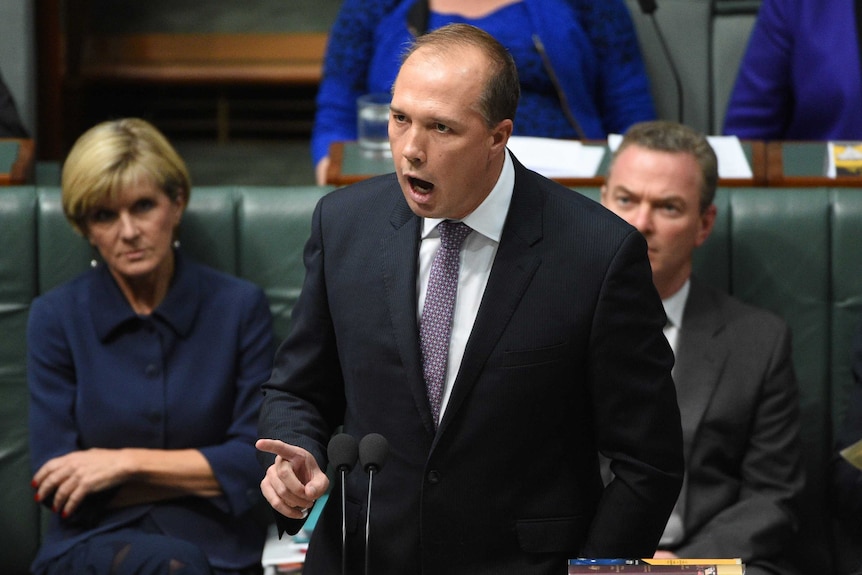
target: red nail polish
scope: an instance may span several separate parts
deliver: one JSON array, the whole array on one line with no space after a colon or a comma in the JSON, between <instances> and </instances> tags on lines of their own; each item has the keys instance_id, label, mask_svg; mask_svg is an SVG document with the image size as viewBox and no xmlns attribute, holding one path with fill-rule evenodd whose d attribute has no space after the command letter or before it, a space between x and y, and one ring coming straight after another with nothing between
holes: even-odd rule
<instances>
[{"instance_id":1,"label":"red nail polish","mask_svg":"<svg viewBox=\"0 0 862 575\"><path fill-rule=\"evenodd\" d=\"M37 492L34 496L34 500L37 502L40 502L41 500L41 498L39 494Z\"/></svg>"},{"instance_id":2,"label":"red nail polish","mask_svg":"<svg viewBox=\"0 0 862 575\"><path fill-rule=\"evenodd\" d=\"M38 483L34 480L31 480L31 487L36 488L38 487Z\"/></svg>"},{"instance_id":3,"label":"red nail polish","mask_svg":"<svg viewBox=\"0 0 862 575\"><path fill-rule=\"evenodd\" d=\"M63 511L62 516L63 519L65 519L69 517L69 512L67 511Z\"/></svg>"}]
</instances>

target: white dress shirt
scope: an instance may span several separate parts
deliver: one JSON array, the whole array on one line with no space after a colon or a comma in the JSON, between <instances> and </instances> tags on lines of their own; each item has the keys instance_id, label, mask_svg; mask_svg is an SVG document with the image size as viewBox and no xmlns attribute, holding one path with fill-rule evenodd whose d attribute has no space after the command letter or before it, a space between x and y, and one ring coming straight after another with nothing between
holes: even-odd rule
<instances>
[{"instance_id":1,"label":"white dress shirt","mask_svg":"<svg viewBox=\"0 0 862 575\"><path fill-rule=\"evenodd\" d=\"M664 334L675 355L677 350L677 343L682 323L684 311L690 289L690 278L684 284L677 292L666 299L661 300L663 305L668 321L664 329Z\"/></svg>"},{"instance_id":2,"label":"white dress shirt","mask_svg":"<svg viewBox=\"0 0 862 575\"><path fill-rule=\"evenodd\" d=\"M690 279L674 294L662 301L668 321L663 331L676 357L679 334L682 329L684 310L690 290ZM681 505L678 500L671 514L659 544L660 548L672 547L681 542L684 535L684 530ZM685 490L683 486L680 495L681 499Z\"/></svg>"},{"instance_id":3,"label":"white dress shirt","mask_svg":"<svg viewBox=\"0 0 862 575\"><path fill-rule=\"evenodd\" d=\"M472 212L461 220L473 230L464 241L461 251L458 286L454 310L446 373L440 411L441 419L447 405L482 298L495 257L513 193L514 181L514 166L507 150L501 173L494 187L482 203ZM417 279L418 301L417 317L420 323L432 264L440 243L437 225L443 220L424 218L423 223L419 259L419 273Z\"/></svg>"}]
</instances>

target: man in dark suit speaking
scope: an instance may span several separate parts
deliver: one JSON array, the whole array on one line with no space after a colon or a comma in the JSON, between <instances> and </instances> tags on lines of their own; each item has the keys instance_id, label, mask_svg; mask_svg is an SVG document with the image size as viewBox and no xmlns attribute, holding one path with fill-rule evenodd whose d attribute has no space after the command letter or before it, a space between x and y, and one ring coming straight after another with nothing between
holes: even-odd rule
<instances>
[{"instance_id":1,"label":"man in dark suit speaking","mask_svg":"<svg viewBox=\"0 0 862 575\"><path fill-rule=\"evenodd\" d=\"M661 331L666 318L653 284L643 236L598 204L524 168L506 149L519 94L517 73L509 53L489 35L469 25L451 25L420 37L405 59L394 86L388 130L396 171L328 194L317 206L304 256L307 277L293 315L291 332L280 348L261 412L260 433L267 471L260 488L278 514L280 528L295 533L312 503L326 491L327 441L338 426L357 439L376 432L389 440L389 459L374 477L369 553L371 572L385 574L564 574L567 557L651 556L681 486L682 463L679 413L671 375L672 353ZM339 483L314 530L303 574L340 573L342 527ZM350 572L359 573L365 559L367 476L359 467L346 476L347 554ZM617 480L603 487L598 453L611 459Z\"/></svg>"}]
</instances>

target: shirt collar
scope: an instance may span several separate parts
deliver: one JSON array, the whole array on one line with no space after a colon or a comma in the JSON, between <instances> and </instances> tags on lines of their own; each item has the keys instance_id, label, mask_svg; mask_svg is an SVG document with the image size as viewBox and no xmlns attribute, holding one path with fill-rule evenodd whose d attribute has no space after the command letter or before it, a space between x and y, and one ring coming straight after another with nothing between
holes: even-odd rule
<instances>
[{"instance_id":1,"label":"shirt collar","mask_svg":"<svg viewBox=\"0 0 862 575\"><path fill-rule=\"evenodd\" d=\"M667 317L673 326L681 329L685 305L690 289L690 277L677 292L662 301L663 306Z\"/></svg>"},{"instance_id":2,"label":"shirt collar","mask_svg":"<svg viewBox=\"0 0 862 575\"><path fill-rule=\"evenodd\" d=\"M489 194L476 209L461 220L473 230L496 242L500 240L511 200L514 186L514 166L508 150L506 150L503 168L495 185ZM442 220L434 218L424 218L421 239L425 239Z\"/></svg>"},{"instance_id":3,"label":"shirt collar","mask_svg":"<svg viewBox=\"0 0 862 575\"><path fill-rule=\"evenodd\" d=\"M175 263L174 276L164 300L152 313L152 317L167 325L181 336L186 336L190 331L200 304L201 291L197 274L194 267L182 257L179 250L175 250ZM103 342L128 322L140 319L123 295L106 265L102 264L94 270L92 318L98 336Z\"/></svg>"}]
</instances>

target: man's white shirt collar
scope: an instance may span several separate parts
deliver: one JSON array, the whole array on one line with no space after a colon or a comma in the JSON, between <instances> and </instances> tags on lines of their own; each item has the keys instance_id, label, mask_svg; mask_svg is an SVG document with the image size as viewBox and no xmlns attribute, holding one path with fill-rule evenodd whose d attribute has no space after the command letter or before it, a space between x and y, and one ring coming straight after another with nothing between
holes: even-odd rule
<instances>
[{"instance_id":1,"label":"man's white shirt collar","mask_svg":"<svg viewBox=\"0 0 862 575\"><path fill-rule=\"evenodd\" d=\"M673 326L680 328L682 324L685 306L690 289L690 277L677 292L666 299L662 300L666 315Z\"/></svg>"},{"instance_id":2,"label":"man's white shirt collar","mask_svg":"<svg viewBox=\"0 0 862 575\"><path fill-rule=\"evenodd\" d=\"M476 209L461 220L473 230L496 242L500 240L513 193L515 173L513 163L508 150L506 150L503 168L495 185L489 194ZM426 238L430 233L443 219L423 218L422 239Z\"/></svg>"}]
</instances>

